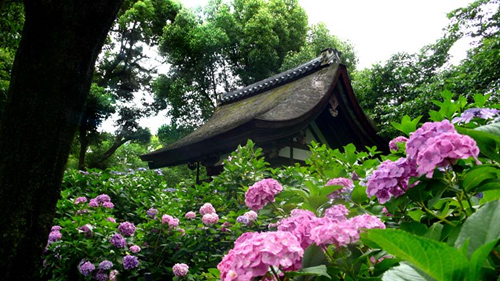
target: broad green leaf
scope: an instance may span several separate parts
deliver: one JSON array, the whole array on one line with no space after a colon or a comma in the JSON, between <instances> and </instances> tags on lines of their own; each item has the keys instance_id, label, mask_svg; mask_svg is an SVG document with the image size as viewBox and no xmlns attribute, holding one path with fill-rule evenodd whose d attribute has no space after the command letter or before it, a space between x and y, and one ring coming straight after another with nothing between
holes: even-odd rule
<instances>
[{"instance_id":1,"label":"broad green leaf","mask_svg":"<svg viewBox=\"0 0 500 281\"><path fill-rule=\"evenodd\" d=\"M480 186L474 191L479 192L480 192L492 190L496 190L500 189L500 179L496 178L492 178L482 182Z\"/></svg>"},{"instance_id":2,"label":"broad green leaf","mask_svg":"<svg viewBox=\"0 0 500 281\"><path fill-rule=\"evenodd\" d=\"M385 272L381 279L384 281L423 281L421 280L428 281L437 281L428 275L424 272L414 267L407 263L403 262L398 266L393 268Z\"/></svg>"},{"instance_id":3,"label":"broad green leaf","mask_svg":"<svg viewBox=\"0 0 500 281\"><path fill-rule=\"evenodd\" d=\"M325 197L333 192L342 188L344 187L340 185L330 185L328 186L324 186L319 189L319 196L325 196Z\"/></svg>"},{"instance_id":4,"label":"broad green leaf","mask_svg":"<svg viewBox=\"0 0 500 281\"><path fill-rule=\"evenodd\" d=\"M443 225L441 223L437 222L431 226L425 234L425 238L426 237L433 240L440 241L441 235L443 229Z\"/></svg>"},{"instance_id":5,"label":"broad green leaf","mask_svg":"<svg viewBox=\"0 0 500 281\"><path fill-rule=\"evenodd\" d=\"M463 187L464 187L466 191L470 191L473 188L480 185L485 180L493 178L497 178L498 172L499 171L496 167L489 165L481 165L475 167L469 171L464 175L463 183Z\"/></svg>"},{"instance_id":6,"label":"broad green leaf","mask_svg":"<svg viewBox=\"0 0 500 281\"><path fill-rule=\"evenodd\" d=\"M500 189L495 189L497 190L492 190L484 191L483 193L483 197L480 201L480 204L484 204L493 201L500 200Z\"/></svg>"},{"instance_id":7,"label":"broad green leaf","mask_svg":"<svg viewBox=\"0 0 500 281\"><path fill-rule=\"evenodd\" d=\"M328 275L326 265L322 264L324 265L313 266L315 267L302 268L300 271L290 272L285 273L286 276L305 276L309 275L320 276L324 276L330 278L330 275Z\"/></svg>"},{"instance_id":8,"label":"broad green leaf","mask_svg":"<svg viewBox=\"0 0 500 281\"><path fill-rule=\"evenodd\" d=\"M415 235L419 236L423 236L428 230L428 229L425 224L420 223L416 221L413 221L409 222L402 222L400 226L400 229Z\"/></svg>"},{"instance_id":9,"label":"broad green leaf","mask_svg":"<svg viewBox=\"0 0 500 281\"><path fill-rule=\"evenodd\" d=\"M498 122L496 123L490 124L482 126L475 128L475 130L489 133L493 135L500 136L500 122Z\"/></svg>"},{"instance_id":10,"label":"broad green leaf","mask_svg":"<svg viewBox=\"0 0 500 281\"><path fill-rule=\"evenodd\" d=\"M420 209L416 209L407 212L408 214L414 221L419 222L420 222L421 218L424 213L425 212Z\"/></svg>"},{"instance_id":11,"label":"broad green leaf","mask_svg":"<svg viewBox=\"0 0 500 281\"><path fill-rule=\"evenodd\" d=\"M393 127L409 136L410 133L415 131L418 124L418 123L422 117L423 116L418 116L418 117L412 120L408 115L405 115L402 119L401 123L394 122L390 122Z\"/></svg>"},{"instance_id":12,"label":"broad green leaf","mask_svg":"<svg viewBox=\"0 0 500 281\"><path fill-rule=\"evenodd\" d=\"M433 278L439 280L448 281L463 280L468 268L468 260L455 249L449 246L444 243L421 237L400 230L390 229L373 229L368 232L368 237L382 247L387 252L397 257L407 261Z\"/></svg>"},{"instance_id":13,"label":"broad green leaf","mask_svg":"<svg viewBox=\"0 0 500 281\"><path fill-rule=\"evenodd\" d=\"M457 131L461 134L467 135L473 138L476 142L481 154L494 160L497 162L500 162L500 155L497 148L500 143L500 137L490 133L478 130L473 130L460 127L456 127Z\"/></svg>"},{"instance_id":14,"label":"broad green leaf","mask_svg":"<svg viewBox=\"0 0 500 281\"><path fill-rule=\"evenodd\" d=\"M483 245L476 250L472 255L470 259L469 276L469 280L480 280L479 276L480 278L481 269L484 264L486 260L486 259L491 251L495 246L499 239L495 239L495 240Z\"/></svg>"},{"instance_id":15,"label":"broad green leaf","mask_svg":"<svg viewBox=\"0 0 500 281\"><path fill-rule=\"evenodd\" d=\"M356 185L353 190L351 194L351 198L355 203L360 204L364 203L364 202L368 201L368 198L366 192L366 186L358 185Z\"/></svg>"},{"instance_id":16,"label":"broad green leaf","mask_svg":"<svg viewBox=\"0 0 500 281\"><path fill-rule=\"evenodd\" d=\"M323 265L327 263L327 259L322 249L319 247L313 244L308 247L304 252L303 258L302 261L302 268L314 268L314 267ZM307 276L298 276L293 279L295 281L302 281L312 279Z\"/></svg>"},{"instance_id":17,"label":"broad green leaf","mask_svg":"<svg viewBox=\"0 0 500 281\"><path fill-rule=\"evenodd\" d=\"M482 207L466 220L455 243L455 248L461 247L467 239L470 239L470 243L467 251L469 257L481 246L497 239L500 238L500 201L494 201L486 204Z\"/></svg>"},{"instance_id":18,"label":"broad green leaf","mask_svg":"<svg viewBox=\"0 0 500 281\"><path fill-rule=\"evenodd\" d=\"M309 196L311 197L307 198L307 201L314 210L315 211L324 204L328 202L329 200L329 198L325 196Z\"/></svg>"}]
</instances>

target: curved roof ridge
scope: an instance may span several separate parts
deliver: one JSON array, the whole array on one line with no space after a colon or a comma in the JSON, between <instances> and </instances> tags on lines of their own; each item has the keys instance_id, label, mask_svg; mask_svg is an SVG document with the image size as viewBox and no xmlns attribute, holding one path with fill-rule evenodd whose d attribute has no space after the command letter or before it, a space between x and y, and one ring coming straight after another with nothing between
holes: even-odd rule
<instances>
[{"instance_id":1,"label":"curved roof ridge","mask_svg":"<svg viewBox=\"0 0 500 281\"><path fill-rule=\"evenodd\" d=\"M307 74L309 74L329 65L334 62L340 63L340 52L335 49L329 48L323 50L320 56L310 61L291 69L242 88L234 91L221 94L218 101L218 105L226 104L261 92L266 91L297 79Z\"/></svg>"}]
</instances>

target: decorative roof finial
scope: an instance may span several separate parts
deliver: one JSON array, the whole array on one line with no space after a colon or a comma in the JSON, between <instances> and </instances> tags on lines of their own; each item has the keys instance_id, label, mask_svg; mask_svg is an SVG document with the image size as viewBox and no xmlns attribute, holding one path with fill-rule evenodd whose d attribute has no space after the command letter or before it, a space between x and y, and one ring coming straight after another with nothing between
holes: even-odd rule
<instances>
[{"instance_id":1,"label":"decorative roof finial","mask_svg":"<svg viewBox=\"0 0 500 281\"><path fill-rule=\"evenodd\" d=\"M332 48L326 48L328 49L324 49L321 53L321 65L325 65L335 63L341 63L341 58L340 60L341 54L342 53L337 50Z\"/></svg>"}]
</instances>

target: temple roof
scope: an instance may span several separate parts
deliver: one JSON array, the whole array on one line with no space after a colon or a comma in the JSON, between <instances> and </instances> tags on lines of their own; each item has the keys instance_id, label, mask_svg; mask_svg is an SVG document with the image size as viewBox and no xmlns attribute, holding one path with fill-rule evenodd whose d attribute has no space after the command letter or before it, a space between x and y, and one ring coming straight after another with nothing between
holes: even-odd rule
<instances>
[{"instance_id":1,"label":"temple roof","mask_svg":"<svg viewBox=\"0 0 500 281\"><path fill-rule=\"evenodd\" d=\"M343 106L350 108L345 117L353 120L344 120L352 125L353 138L362 137L368 139L365 143L375 145L379 139L374 129L359 107L353 94L345 66L340 64L338 53L334 50L328 49L323 55L300 66L235 91L223 94L220 98L219 105L210 119L202 126L184 138L172 144L161 149L141 156L141 160L149 162L150 168L155 168L205 160L216 155L221 155L232 151L240 144L245 144L249 138L258 144L271 142L280 139L290 137L306 127L326 108L333 93L339 91L339 79L344 90Z\"/></svg>"}]
</instances>

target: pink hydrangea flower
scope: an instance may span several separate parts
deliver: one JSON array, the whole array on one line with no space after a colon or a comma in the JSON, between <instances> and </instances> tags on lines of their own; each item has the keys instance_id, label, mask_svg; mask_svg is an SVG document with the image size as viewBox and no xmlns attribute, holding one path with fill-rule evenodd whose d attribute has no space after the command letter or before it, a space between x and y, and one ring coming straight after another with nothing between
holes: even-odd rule
<instances>
[{"instance_id":1,"label":"pink hydrangea flower","mask_svg":"<svg viewBox=\"0 0 500 281\"><path fill-rule=\"evenodd\" d=\"M249 233L245 233L236 240L234 246L218 265L217 267L220 271L221 280L230 280L249 281L256 277L264 276L268 272L270 265L283 271L292 271L300 268L304 251L300 245L299 241L292 233L284 231L277 231L275 232Z\"/></svg>"},{"instance_id":2,"label":"pink hydrangea flower","mask_svg":"<svg viewBox=\"0 0 500 281\"><path fill-rule=\"evenodd\" d=\"M359 241L359 234L363 229L380 228L385 228L385 226L378 217L365 214L365 215L356 216L348 220L337 221L331 220L327 218L323 219L323 224L316 227L311 230L311 238L317 246L322 246L334 245L337 247L342 247Z\"/></svg>"},{"instance_id":3,"label":"pink hydrangea flower","mask_svg":"<svg viewBox=\"0 0 500 281\"><path fill-rule=\"evenodd\" d=\"M249 188L245 195L245 202L248 207L255 211L262 209L267 203L275 201L274 196L283 190L283 188L276 180L272 179L265 179L260 181L249 187Z\"/></svg>"},{"instance_id":4,"label":"pink hydrangea flower","mask_svg":"<svg viewBox=\"0 0 500 281\"><path fill-rule=\"evenodd\" d=\"M192 211L190 211L185 214L185 218L190 219L195 219L196 217L196 213Z\"/></svg>"},{"instance_id":5,"label":"pink hydrangea flower","mask_svg":"<svg viewBox=\"0 0 500 281\"><path fill-rule=\"evenodd\" d=\"M345 206L341 204L336 204L338 205L333 205L327 209L326 209L324 213L324 217L337 221L342 221L347 220L346 216L348 215L349 211Z\"/></svg>"},{"instance_id":6,"label":"pink hydrangea flower","mask_svg":"<svg viewBox=\"0 0 500 281\"><path fill-rule=\"evenodd\" d=\"M108 221L115 223L116 223L116 220L112 217L108 217L107 220Z\"/></svg>"},{"instance_id":7,"label":"pink hydrangea flower","mask_svg":"<svg viewBox=\"0 0 500 281\"><path fill-rule=\"evenodd\" d=\"M389 142L389 149L392 151L398 151L399 148L398 147L397 143L405 143L409 140L405 137L403 136L399 136Z\"/></svg>"},{"instance_id":8,"label":"pink hydrangea flower","mask_svg":"<svg viewBox=\"0 0 500 281\"><path fill-rule=\"evenodd\" d=\"M189 266L183 263L178 263L174 265L172 269L175 276L178 276L183 277L187 275L189 268Z\"/></svg>"},{"instance_id":9,"label":"pink hydrangea flower","mask_svg":"<svg viewBox=\"0 0 500 281\"><path fill-rule=\"evenodd\" d=\"M336 190L327 196L331 199L336 199L341 197L341 194L351 192L354 186L354 185L351 179L345 178L339 177L341 178L336 178L329 180L326 184L326 186L337 185L344 186L340 189Z\"/></svg>"},{"instance_id":10,"label":"pink hydrangea flower","mask_svg":"<svg viewBox=\"0 0 500 281\"><path fill-rule=\"evenodd\" d=\"M135 245L131 246L129 249L132 253L136 254L134 253L137 253L141 251L141 248L139 246Z\"/></svg>"},{"instance_id":11,"label":"pink hydrangea flower","mask_svg":"<svg viewBox=\"0 0 500 281\"><path fill-rule=\"evenodd\" d=\"M310 235L311 230L319 224L320 220L311 211L298 209L294 209L291 213L290 217L278 221L278 231L286 231L294 234L297 238L302 248L305 249L314 242L311 238Z\"/></svg>"},{"instance_id":12,"label":"pink hydrangea flower","mask_svg":"<svg viewBox=\"0 0 500 281\"><path fill-rule=\"evenodd\" d=\"M249 221L256 221L258 214L254 211L251 211L247 212L243 215L249 219Z\"/></svg>"},{"instance_id":13,"label":"pink hydrangea flower","mask_svg":"<svg viewBox=\"0 0 500 281\"><path fill-rule=\"evenodd\" d=\"M459 159L466 159L470 157L475 158L478 163L480 163L477 159L479 152L476 142L468 136L462 135L455 133L445 133L437 137L433 138L432 142L428 142L426 147L420 150L419 154L417 156L416 162L418 166L417 171L417 175L425 175L429 178L431 178L436 167L445 167L454 163L454 160Z\"/></svg>"},{"instance_id":14,"label":"pink hydrangea flower","mask_svg":"<svg viewBox=\"0 0 500 281\"><path fill-rule=\"evenodd\" d=\"M218 222L219 218L217 214L215 213L209 213L202 216L202 222L206 225L212 225Z\"/></svg>"},{"instance_id":15,"label":"pink hydrangea flower","mask_svg":"<svg viewBox=\"0 0 500 281\"><path fill-rule=\"evenodd\" d=\"M169 215L163 215L162 218L162 224L168 224L170 228L174 228L178 226L179 224L179 219L173 217Z\"/></svg>"},{"instance_id":16,"label":"pink hydrangea flower","mask_svg":"<svg viewBox=\"0 0 500 281\"><path fill-rule=\"evenodd\" d=\"M206 214L216 213L216 211L214 207L210 203L206 203L201 207L200 207L199 211L202 216Z\"/></svg>"}]
</instances>

